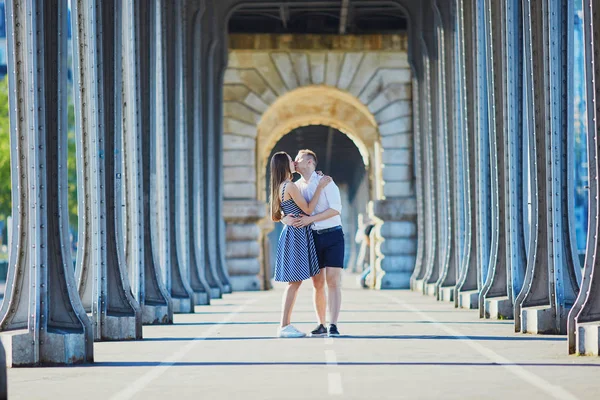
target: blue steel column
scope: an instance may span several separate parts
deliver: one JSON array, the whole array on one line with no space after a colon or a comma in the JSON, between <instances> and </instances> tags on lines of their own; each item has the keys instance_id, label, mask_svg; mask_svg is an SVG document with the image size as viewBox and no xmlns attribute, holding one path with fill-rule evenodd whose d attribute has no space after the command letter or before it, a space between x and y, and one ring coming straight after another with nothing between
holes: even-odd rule
<instances>
[{"instance_id":1,"label":"blue steel column","mask_svg":"<svg viewBox=\"0 0 600 400\"><path fill-rule=\"evenodd\" d=\"M432 188L436 193L436 201L434 207L437 223L435 228L437 232L437 261L426 275L425 294L438 297L438 282L443 271L447 269L448 257L447 251L449 219L447 204L447 180L445 135L447 135L445 121L445 84L444 75L445 61L441 52L443 40L443 30L438 10L432 2L427 7L423 17L432 25L432 30L424 35L432 64L431 75L431 88L432 92L431 113L433 123L430 130L431 150L432 163L431 168L434 173L434 179L432 183Z\"/></svg>"},{"instance_id":2,"label":"blue steel column","mask_svg":"<svg viewBox=\"0 0 600 400\"><path fill-rule=\"evenodd\" d=\"M457 114L455 68L456 55L455 51L456 35L456 0L438 1L435 6L439 13L440 25L438 43L438 54L443 64L442 75L442 88L443 97L440 102L444 105L442 115L444 130L442 136L445 156L444 160L446 199L445 203L447 224L446 231L445 260L437 283L438 289L438 299L444 301L454 301L454 294L457 278L458 255L460 251L457 231L459 214L455 202L460 199L456 196L457 172L455 165L455 149L458 145L456 130L456 118Z\"/></svg>"},{"instance_id":3,"label":"blue steel column","mask_svg":"<svg viewBox=\"0 0 600 400\"><path fill-rule=\"evenodd\" d=\"M498 188L504 187L498 193L499 212L505 215L499 217L498 226L505 225L498 232L499 243L498 254L501 258L496 260L496 264L490 266L492 275L483 291L486 306L485 313L486 317L513 318L515 298L521 290L526 262L525 255L525 241L523 227L523 200L524 192L522 183L523 167L523 115L522 111L523 103L522 23L521 0L505 0L491 3L492 23L492 41L493 51L497 53L503 51L500 59L494 56L494 66L495 88L502 88L501 96L495 92L496 104L496 136L498 150L502 141L503 158L498 151Z\"/></svg>"},{"instance_id":4,"label":"blue steel column","mask_svg":"<svg viewBox=\"0 0 600 400\"><path fill-rule=\"evenodd\" d=\"M429 89L430 85L429 76L429 64L428 53L421 36L421 32L418 32L419 39L414 42L419 49L418 56L421 61L421 66L420 75L418 78L418 88L413 88L413 92L418 91L418 96L417 100L413 100L413 104L417 104L420 119L414 124L419 126L418 133L418 147L415 136L415 144L416 160L419 160L420 172L422 183L421 189L422 193L422 201L420 206L422 209L422 260L418 268L416 268L411 279L411 286L412 290L424 292L425 277L432 265L435 252L435 248L434 243L435 239L434 224L432 212L432 189L430 184L431 178L430 172L431 162L428 151L430 122L429 111ZM415 120L417 116L413 114Z\"/></svg>"},{"instance_id":5,"label":"blue steel column","mask_svg":"<svg viewBox=\"0 0 600 400\"><path fill-rule=\"evenodd\" d=\"M198 35L200 31L200 20L204 11L204 3L199 4L192 1L186 1L181 11L184 22L184 34L182 46L185 56L185 64L183 86L185 90L185 98L184 102L187 136L188 184L189 185L188 218L190 249L190 282L196 298L196 304L210 305L210 287L206 279L204 251L201 228L202 220L200 203L202 199L202 188L201 169L202 161L201 144L199 123L203 117L201 108L196 104L197 98L201 96L201 85L199 85L199 76L202 72L201 65L200 37Z\"/></svg>"},{"instance_id":6,"label":"blue steel column","mask_svg":"<svg viewBox=\"0 0 600 400\"><path fill-rule=\"evenodd\" d=\"M437 208L436 203L437 193L435 189L435 162L433 141L435 136L433 132L434 128L433 119L434 98L431 93L436 88L435 77L432 66L432 48L434 35L432 31L431 16L432 12L430 2L425 2L422 6L423 27L421 31L421 48L424 55L423 82L423 116L425 126L423 130L424 160L424 185L426 189L425 198L425 219L427 223L426 236L426 264L422 279L417 280L417 289L427 294L427 284L431 277L435 276L439 261L438 244Z\"/></svg>"},{"instance_id":7,"label":"blue steel column","mask_svg":"<svg viewBox=\"0 0 600 400\"><path fill-rule=\"evenodd\" d=\"M567 153L574 151L568 148L568 135L572 128L572 109L569 101L572 82L571 73L572 46L568 46L568 32L572 27L573 5L572 1L525 0L525 29L530 28L530 34L526 35L525 47L528 81L529 106L528 114L535 117L530 122L530 151L534 160L532 167L534 172L532 188L534 195L530 251L524 287L518 297L515 312L516 329L532 333L566 333L567 315L578 291L578 285L571 245L568 205L568 190ZM520 308L521 320L516 314Z\"/></svg>"},{"instance_id":8,"label":"blue steel column","mask_svg":"<svg viewBox=\"0 0 600 400\"><path fill-rule=\"evenodd\" d=\"M188 35L186 48L188 49L187 82L191 90L188 90L188 103L195 112L188 112L188 167L191 178L189 182L190 190L189 214L190 218L190 240L193 246L191 256L194 260L196 269L190 272L197 274L192 279L197 280L196 285L201 285L206 298L206 304L210 304L210 286L207 280L206 243L203 230L204 220L203 212L204 206L204 196L205 186L203 178L203 165L204 155L203 150L202 129L204 117L202 104L203 92L202 77L205 70L202 63L202 27L201 22L205 9L202 2L199 10L186 12L191 23L188 27Z\"/></svg>"},{"instance_id":9,"label":"blue steel column","mask_svg":"<svg viewBox=\"0 0 600 400\"><path fill-rule=\"evenodd\" d=\"M228 50L226 44L224 37L216 44L214 57L215 71L216 75L214 81L215 86L213 105L214 126L215 138L215 162L216 166L215 193L217 197L215 202L217 219L216 224L217 251L218 257L218 266L217 271L219 279L223 286L224 293L231 293L232 289L229 277L228 268L226 261L226 225L223 210L224 193L223 140L223 90L224 76L227 65L226 56Z\"/></svg>"},{"instance_id":10,"label":"blue steel column","mask_svg":"<svg viewBox=\"0 0 600 400\"><path fill-rule=\"evenodd\" d=\"M508 198L506 194L508 185L508 142L506 121L508 117L507 100L507 63L506 40L506 7L505 0L497 1L486 0L485 9L485 14L487 45L487 57L490 62L488 66L490 87L489 85L490 113L490 154L491 192L492 205L491 210L492 219L491 223L492 229L490 258L488 275L479 297L479 307L480 317L513 318L513 304L508 295L508 277L510 244L508 240L507 223Z\"/></svg>"},{"instance_id":11,"label":"blue steel column","mask_svg":"<svg viewBox=\"0 0 600 400\"><path fill-rule=\"evenodd\" d=\"M215 215L217 194L215 193L216 183L216 161L215 157L216 139L214 107L212 103L214 99L215 81L216 75L213 55L215 50L214 33L212 29L212 21L208 8L202 21L203 35L202 46L203 86L202 112L204 116L202 137L204 146L203 151L204 156L203 163L204 198L203 207L203 223L205 243L205 255L207 280L211 289L211 298L221 298L224 290L217 271L219 262L217 248L216 226L217 216Z\"/></svg>"},{"instance_id":12,"label":"blue steel column","mask_svg":"<svg viewBox=\"0 0 600 400\"><path fill-rule=\"evenodd\" d=\"M468 156L464 161L464 179L466 191L465 200L465 250L456 291L456 307L473 309L478 307L478 300L480 284L479 249L477 204L478 200L477 191L478 186L476 170L477 166L477 142L479 134L477 127L478 104L476 70L477 60L479 56L476 52L476 40L475 21L476 15L475 0L459 0L459 24L461 31L461 44L459 54L462 66L461 70L464 96L463 102L464 128L464 151Z\"/></svg>"},{"instance_id":13,"label":"blue steel column","mask_svg":"<svg viewBox=\"0 0 600 400\"><path fill-rule=\"evenodd\" d=\"M480 271L479 282L480 291L487 279L491 252L493 228L492 223L492 192L491 183L492 166L490 140L493 133L491 119L492 113L490 91L492 89L488 48L489 39L487 35L486 13L485 0L476 0L474 24L475 28L476 76L477 110L475 116L476 124L477 152L476 171L477 189L476 193L477 230L478 267Z\"/></svg>"},{"instance_id":14,"label":"blue steel column","mask_svg":"<svg viewBox=\"0 0 600 400\"><path fill-rule=\"evenodd\" d=\"M67 4L65 0L51 3L41 0L6 0L9 90L12 200L13 227L6 291L0 310L0 329L3 333L0 337L5 347L7 366L33 366L93 362L93 329L79 298L73 273L68 233L67 178L67 33Z\"/></svg>"},{"instance_id":15,"label":"blue steel column","mask_svg":"<svg viewBox=\"0 0 600 400\"><path fill-rule=\"evenodd\" d=\"M454 202L456 246L455 256L456 260L456 280L454 288L454 303L458 304L457 293L469 249L468 210L468 195L469 191L467 177L469 156L467 150L467 129L469 117L466 111L466 95L464 41L465 31L463 13L463 4L462 0L456 0L453 5L455 9L453 13L454 23L454 49L454 67L453 71L454 89L453 94L455 98L454 103L454 150Z\"/></svg>"},{"instance_id":16,"label":"blue steel column","mask_svg":"<svg viewBox=\"0 0 600 400\"><path fill-rule=\"evenodd\" d=\"M124 70L125 126L123 132L127 169L127 233L129 237L127 241L127 262L134 275L140 278L132 281L138 283L134 288L134 293L142 308L142 323L147 324L168 324L173 322L173 312L171 298L167 291L159 270L159 263L156 257L156 249L152 246L150 184L151 165L150 156L152 147L151 128L152 113L151 100L152 83L151 68L152 61L150 48L155 39L151 34L155 32L154 23L154 8L143 5L140 1L122 2L125 31L123 51Z\"/></svg>"},{"instance_id":17,"label":"blue steel column","mask_svg":"<svg viewBox=\"0 0 600 400\"><path fill-rule=\"evenodd\" d=\"M588 132L587 139L589 179L589 201L588 230L584 270L581 289L574 305L569 314L568 325L569 353L576 353L580 355L600 355L600 271L599 244L598 240L600 225L600 209L599 198L600 178L599 174L600 164L598 157L600 152L600 125L598 119L600 108L600 63L598 59L600 52L600 0L584 0L583 11L584 17L585 69L586 87Z\"/></svg>"},{"instance_id":18,"label":"blue steel column","mask_svg":"<svg viewBox=\"0 0 600 400\"><path fill-rule=\"evenodd\" d=\"M174 313L189 313L194 312L194 294L190 285L189 276L184 266L185 258L179 245L180 237L178 230L180 212L177 195L180 176L177 167L178 154L177 150L181 137L176 136L176 129L175 78L174 69L175 46L177 25L173 23L174 17L174 11L173 2L166 0L155 0L153 4L156 13L157 43L153 48L155 89L153 102L158 110L155 114L156 122L155 130L156 142L156 151L151 154L157 157L156 171L158 188L164 190L165 196L164 203L160 211L169 210L163 215L159 213L159 227L164 229L161 239L165 240L166 247L161 249L161 259L168 271L167 289L172 297Z\"/></svg>"},{"instance_id":19,"label":"blue steel column","mask_svg":"<svg viewBox=\"0 0 600 400\"><path fill-rule=\"evenodd\" d=\"M425 271L426 265L426 223L424 189L424 165L423 148L424 118L422 118L423 108L424 75L423 72L423 54L419 45L420 28L421 24L415 18L410 28L409 37L411 41L409 48L409 59L413 70L412 91L412 111L414 139L415 179L416 183L415 187L417 204L417 249L415 267L410 279L410 286L411 290L418 290L417 285L417 281L422 281Z\"/></svg>"},{"instance_id":20,"label":"blue steel column","mask_svg":"<svg viewBox=\"0 0 600 400\"><path fill-rule=\"evenodd\" d=\"M506 29L507 73L507 112L506 119L507 141L506 146L508 157L507 201L505 202L508 212L507 227L508 231L509 265L507 272L507 295L513 305L513 318L516 299L522 288L527 261L524 227L526 220L525 208L527 193L523 178L526 174L526 161L524 157L524 140L526 133L524 127L526 123L524 109L523 82L523 23L522 0L506 0Z\"/></svg>"},{"instance_id":21,"label":"blue steel column","mask_svg":"<svg viewBox=\"0 0 600 400\"><path fill-rule=\"evenodd\" d=\"M142 337L141 307L131 293L123 246L121 204L122 198L121 161L122 99L122 9L113 1L87 1L79 0L72 3L73 27L75 48L74 63L78 89L75 104L78 144L78 167L82 178L78 180L79 222L79 246L76 275L79 281L79 292L86 310L90 313L95 332L95 340L111 340L138 339Z\"/></svg>"},{"instance_id":22,"label":"blue steel column","mask_svg":"<svg viewBox=\"0 0 600 400\"><path fill-rule=\"evenodd\" d=\"M192 158L194 145L193 130L193 107L190 101L193 88L191 80L189 61L193 53L193 49L189 34L191 17L193 17L194 9L192 2L186 1L178 1L173 4L174 10L174 18L177 28L175 46L175 94L177 135L182 138L178 150L178 166L181 176L183 187L179 195L181 208L180 232L183 228L182 250L187 256L187 271L191 288L194 293L194 304L199 305L206 305L210 303L209 287L204 277L202 266L198 261L196 250L196 234L194 220L195 216L193 206L199 193L194 191L197 186L194 181L194 164L200 161Z\"/></svg>"}]
</instances>

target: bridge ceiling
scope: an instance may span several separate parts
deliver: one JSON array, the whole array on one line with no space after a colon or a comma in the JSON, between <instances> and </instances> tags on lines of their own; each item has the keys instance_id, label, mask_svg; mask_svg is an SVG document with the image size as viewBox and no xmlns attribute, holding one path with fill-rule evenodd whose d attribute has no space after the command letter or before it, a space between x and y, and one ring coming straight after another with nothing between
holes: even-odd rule
<instances>
[{"instance_id":1,"label":"bridge ceiling","mask_svg":"<svg viewBox=\"0 0 600 400\"><path fill-rule=\"evenodd\" d=\"M275 2L271 4L245 4L234 13L229 22L229 32L234 33L301 33L324 34L351 33L356 34L383 33L395 33L407 30L407 19L405 14L394 2L386 1L360 1L338 0L336 1L289 2Z\"/></svg>"}]
</instances>

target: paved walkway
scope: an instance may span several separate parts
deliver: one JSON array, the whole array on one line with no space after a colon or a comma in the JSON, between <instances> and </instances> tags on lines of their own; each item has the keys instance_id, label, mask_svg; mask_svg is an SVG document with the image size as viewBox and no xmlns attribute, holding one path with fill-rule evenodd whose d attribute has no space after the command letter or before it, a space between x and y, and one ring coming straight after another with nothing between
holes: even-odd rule
<instances>
[{"instance_id":1,"label":"paved walkway","mask_svg":"<svg viewBox=\"0 0 600 400\"><path fill-rule=\"evenodd\" d=\"M566 356L566 338L514 334L511 321L478 320L477 312L454 309L431 298L407 291L369 291L356 288L353 277L345 277L343 314L339 327L343 337L335 338L274 339L279 319L281 288L270 292L231 294L207 307L198 307L194 315L177 315L173 326L144 326L145 341L95 344L96 363L90 366L9 370L9 399L76 399L80 400L111 399L315 399L329 398L352 399L499 399L514 398L541 399L597 399L600 386L600 358ZM314 327L310 285L306 283L301 290L294 316L295 325L306 331Z\"/></svg>"}]
</instances>

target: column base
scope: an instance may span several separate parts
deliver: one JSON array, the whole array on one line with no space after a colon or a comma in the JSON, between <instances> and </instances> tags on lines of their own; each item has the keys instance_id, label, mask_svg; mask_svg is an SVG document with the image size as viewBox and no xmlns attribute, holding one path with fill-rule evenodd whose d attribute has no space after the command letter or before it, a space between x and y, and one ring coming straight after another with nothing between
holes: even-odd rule
<instances>
[{"instance_id":1,"label":"column base","mask_svg":"<svg viewBox=\"0 0 600 400\"><path fill-rule=\"evenodd\" d=\"M497 298L485 299L485 318L490 319L497 319L501 320L514 319L514 307L511 301L506 297L501 297Z\"/></svg>"},{"instance_id":2,"label":"column base","mask_svg":"<svg viewBox=\"0 0 600 400\"><path fill-rule=\"evenodd\" d=\"M194 304L197 305L210 305L210 297L208 293L204 292L194 292Z\"/></svg>"},{"instance_id":3,"label":"column base","mask_svg":"<svg viewBox=\"0 0 600 400\"><path fill-rule=\"evenodd\" d=\"M539 307L534 307L522 308L521 313L522 322L521 327L521 333L542 334L566 334L566 320L563 327L557 328L556 323L556 315L554 309L544 306Z\"/></svg>"},{"instance_id":4,"label":"column base","mask_svg":"<svg viewBox=\"0 0 600 400\"><path fill-rule=\"evenodd\" d=\"M84 332L70 333L61 332L57 333L48 331L43 336L43 344L40 344L40 349L39 360L36 362L32 342L41 338L34 339L32 334L27 330L18 330L1 333L0 338L5 350L5 362L7 367L22 367L45 366L68 365L79 364L89 362L93 362L93 354L86 358L86 340Z\"/></svg>"},{"instance_id":5,"label":"column base","mask_svg":"<svg viewBox=\"0 0 600 400\"><path fill-rule=\"evenodd\" d=\"M223 293L226 294L231 294L233 292L232 288L229 284L225 284L223 287Z\"/></svg>"},{"instance_id":6,"label":"column base","mask_svg":"<svg viewBox=\"0 0 600 400\"><path fill-rule=\"evenodd\" d=\"M231 286L233 291L258 291L261 289L260 278L256 275L239 275L237 276L230 276L230 280Z\"/></svg>"},{"instance_id":7,"label":"column base","mask_svg":"<svg viewBox=\"0 0 600 400\"><path fill-rule=\"evenodd\" d=\"M109 315L104 318L104 325L101 331L101 337L94 340L97 341L118 341L142 339L142 332L141 327L136 326L138 322L136 316L120 316L118 317Z\"/></svg>"},{"instance_id":8,"label":"column base","mask_svg":"<svg viewBox=\"0 0 600 400\"><path fill-rule=\"evenodd\" d=\"M142 325L165 325L173 323L173 316L169 312L169 307L166 305L142 305Z\"/></svg>"},{"instance_id":9,"label":"column base","mask_svg":"<svg viewBox=\"0 0 600 400\"><path fill-rule=\"evenodd\" d=\"M441 287L438 292L439 296L439 301L448 302L452 302L454 301L454 297L455 287Z\"/></svg>"},{"instance_id":10,"label":"column base","mask_svg":"<svg viewBox=\"0 0 600 400\"><path fill-rule=\"evenodd\" d=\"M192 304L192 302L190 298L172 298L173 310L174 313L194 313L194 304Z\"/></svg>"},{"instance_id":11,"label":"column base","mask_svg":"<svg viewBox=\"0 0 600 400\"><path fill-rule=\"evenodd\" d=\"M577 354L589 356L600 356L600 324L597 322L592 322L590 323L577 323L576 333L577 337Z\"/></svg>"},{"instance_id":12,"label":"column base","mask_svg":"<svg viewBox=\"0 0 600 400\"><path fill-rule=\"evenodd\" d=\"M210 290L210 298L213 299L218 299L222 298L222 293L219 287L211 287Z\"/></svg>"},{"instance_id":13,"label":"column base","mask_svg":"<svg viewBox=\"0 0 600 400\"><path fill-rule=\"evenodd\" d=\"M466 291L458 293L457 297L458 303L458 308L469 309L478 309L479 305L479 293L476 289L472 291Z\"/></svg>"},{"instance_id":14,"label":"column base","mask_svg":"<svg viewBox=\"0 0 600 400\"><path fill-rule=\"evenodd\" d=\"M375 289L410 289L410 279L413 272L392 272L378 271L376 280Z\"/></svg>"},{"instance_id":15,"label":"column base","mask_svg":"<svg viewBox=\"0 0 600 400\"><path fill-rule=\"evenodd\" d=\"M437 284L435 283L426 283L424 293L425 295L437 297L437 290L438 292Z\"/></svg>"},{"instance_id":16,"label":"column base","mask_svg":"<svg viewBox=\"0 0 600 400\"><path fill-rule=\"evenodd\" d=\"M422 293L424 292L424 288L425 282L424 280L416 280L414 282L413 281L412 290L417 292Z\"/></svg>"}]
</instances>

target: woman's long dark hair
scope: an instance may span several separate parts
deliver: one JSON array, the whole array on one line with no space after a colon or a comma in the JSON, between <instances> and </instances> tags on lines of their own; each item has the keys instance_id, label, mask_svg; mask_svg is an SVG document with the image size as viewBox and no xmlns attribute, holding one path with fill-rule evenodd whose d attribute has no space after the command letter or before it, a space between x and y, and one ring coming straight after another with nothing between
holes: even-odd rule
<instances>
[{"instance_id":1,"label":"woman's long dark hair","mask_svg":"<svg viewBox=\"0 0 600 400\"><path fill-rule=\"evenodd\" d=\"M280 221L282 217L280 186L285 180L290 179L292 174L290 168L288 154L285 152L277 152L272 157L270 163L271 185L271 189L270 204L272 220L276 222Z\"/></svg>"}]
</instances>

